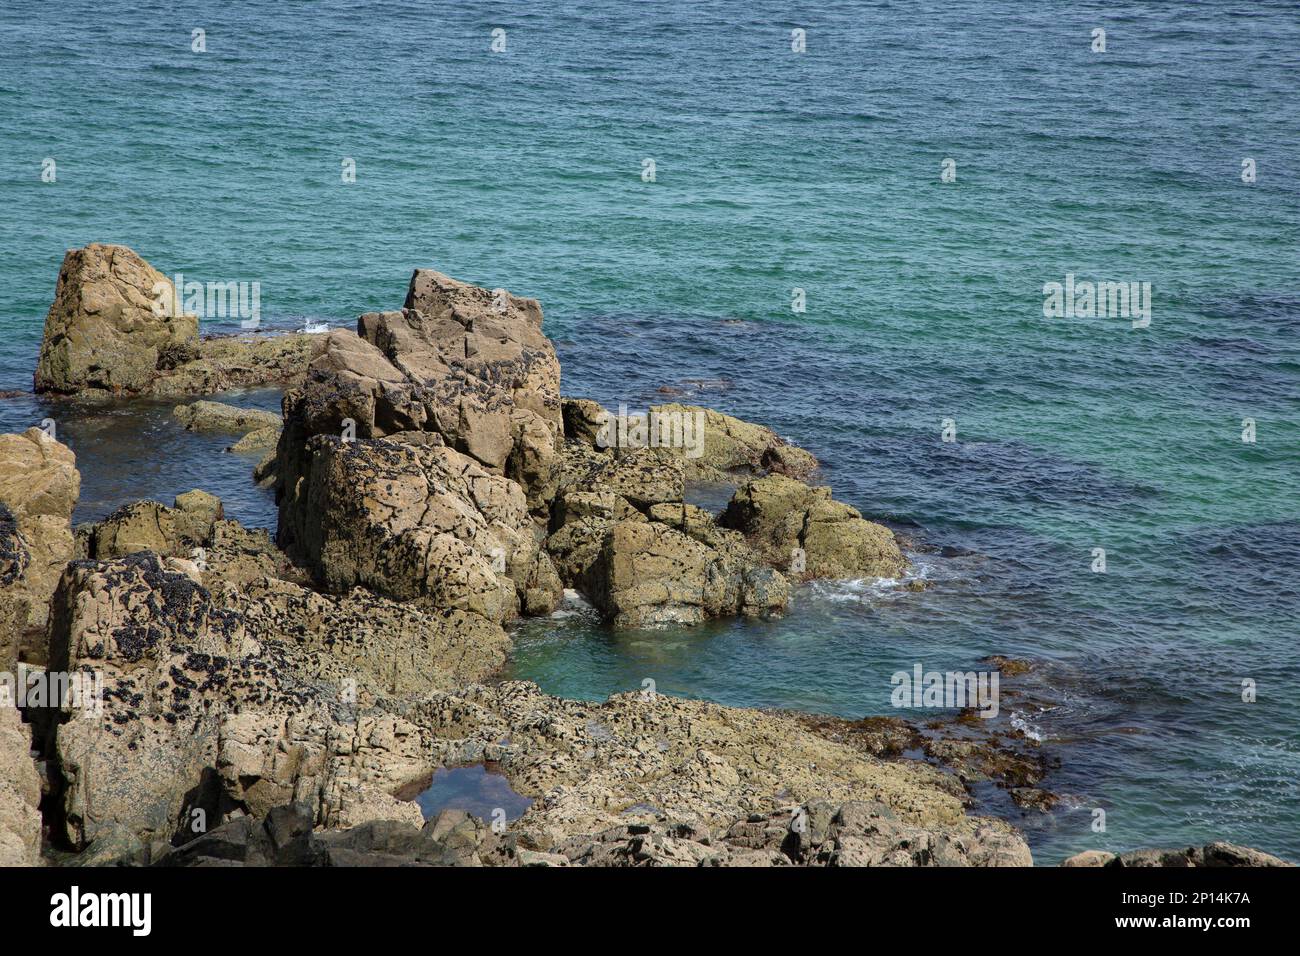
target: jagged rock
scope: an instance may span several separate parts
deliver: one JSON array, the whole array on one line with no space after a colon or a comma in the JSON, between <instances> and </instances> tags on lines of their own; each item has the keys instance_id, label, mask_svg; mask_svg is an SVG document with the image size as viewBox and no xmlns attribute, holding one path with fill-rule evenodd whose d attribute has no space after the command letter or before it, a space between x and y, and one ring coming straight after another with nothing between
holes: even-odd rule
<instances>
[{"instance_id":1,"label":"jagged rock","mask_svg":"<svg viewBox=\"0 0 1300 956\"><path fill-rule=\"evenodd\" d=\"M564 398L562 402L563 433L566 438L593 448L597 447L597 440L608 414L598 402L584 399Z\"/></svg>"},{"instance_id":2,"label":"jagged rock","mask_svg":"<svg viewBox=\"0 0 1300 956\"><path fill-rule=\"evenodd\" d=\"M695 406L671 403L650 407L650 414L661 416L699 416L693 420L702 422L702 446L698 455L688 454L686 448L678 450L685 460L686 478L690 481L720 482L733 479L737 473L759 474L774 473L802 480L818 468L817 459L810 453L787 442L767 427L747 422L711 409Z\"/></svg>"},{"instance_id":3,"label":"jagged rock","mask_svg":"<svg viewBox=\"0 0 1300 956\"><path fill-rule=\"evenodd\" d=\"M259 429L279 429L281 421L279 414L262 410L244 408L218 402L204 400L176 406L172 413L189 431L205 431L226 432L244 435Z\"/></svg>"},{"instance_id":4,"label":"jagged rock","mask_svg":"<svg viewBox=\"0 0 1300 956\"><path fill-rule=\"evenodd\" d=\"M294 489L286 489L281 505L280 537L329 590L342 591L359 585L401 600L421 600L435 607L466 609L498 623L516 615L536 565L538 544L522 488L510 479L491 473L470 457L445 446L419 446L396 440L365 440L350 442L322 435L311 438L302 454L301 478Z\"/></svg>"},{"instance_id":5,"label":"jagged rock","mask_svg":"<svg viewBox=\"0 0 1300 956\"><path fill-rule=\"evenodd\" d=\"M167 347L196 342L198 323L194 315L171 315L174 291L172 282L128 247L93 243L81 249L68 250L60 270L54 301L46 318L43 343L34 381L36 392L74 393L87 389L134 393L147 391L156 376L160 355Z\"/></svg>"},{"instance_id":6,"label":"jagged rock","mask_svg":"<svg viewBox=\"0 0 1300 956\"><path fill-rule=\"evenodd\" d=\"M30 730L23 722L13 702L0 698L0 867L39 866L42 823L39 808L41 793L40 779L31 755L32 741Z\"/></svg>"},{"instance_id":7,"label":"jagged rock","mask_svg":"<svg viewBox=\"0 0 1300 956\"><path fill-rule=\"evenodd\" d=\"M240 588L216 576L213 590L203 586L175 560L169 564L146 552L107 562L73 561L61 582L51 623L51 667L60 670L94 668L104 674L103 712L70 711L66 722L47 725L62 784L59 819L63 836L77 848L122 825L148 845L168 842L188 826L195 807L213 819L236 808L257 815L293 799L308 801L322 826L345 826L376 818L419 820L418 807L396 801L391 792L429 769L430 742L419 728L395 714L373 712L373 702L389 691L407 692L479 679L503 663L508 643L501 635L490 645L455 611L437 617L360 592L342 598L318 595L274 578Z\"/></svg>"},{"instance_id":8,"label":"jagged rock","mask_svg":"<svg viewBox=\"0 0 1300 956\"><path fill-rule=\"evenodd\" d=\"M890 529L863 519L856 509L832 499L829 487L812 487L783 476L773 475L748 481L737 490L719 520L722 525L742 531L752 546L774 567L805 578L898 577L908 565ZM791 571L797 549L804 551L804 571Z\"/></svg>"},{"instance_id":9,"label":"jagged rock","mask_svg":"<svg viewBox=\"0 0 1300 956\"><path fill-rule=\"evenodd\" d=\"M709 618L735 614L754 616L780 612L789 601L789 587L781 574L761 565L742 544L737 550L720 551L659 522L619 521L610 525L593 564L578 585L603 615L617 625L638 627L666 623L697 623Z\"/></svg>"},{"instance_id":10,"label":"jagged rock","mask_svg":"<svg viewBox=\"0 0 1300 956\"><path fill-rule=\"evenodd\" d=\"M383 437L406 431L436 432L448 446L468 456L493 473L512 477L533 494L532 504L540 510L550 498L549 476L562 430L558 359L541 329L541 308L535 300L490 292L428 270L415 271L403 310L362 315L355 336L336 330L320 340L303 386L287 393L284 400L285 434L281 439L279 470L291 491L301 475L301 450L312 436L341 433L345 420L351 420L357 438Z\"/></svg>"},{"instance_id":11,"label":"jagged rock","mask_svg":"<svg viewBox=\"0 0 1300 956\"><path fill-rule=\"evenodd\" d=\"M371 821L347 830L314 832L310 807L300 803L274 808L260 824L252 817L242 816L163 854L153 865L165 867L230 865L251 866L481 866L480 847L491 848L494 843L483 824L461 810L444 810L437 818L420 827L404 821Z\"/></svg>"},{"instance_id":12,"label":"jagged rock","mask_svg":"<svg viewBox=\"0 0 1300 956\"><path fill-rule=\"evenodd\" d=\"M1067 859L1061 865L1067 867L1103 867L1121 868L1144 867L1290 867L1295 865L1279 858L1255 849L1219 841L1202 846L1169 850L1147 849L1118 854L1095 850L1085 851Z\"/></svg>"},{"instance_id":13,"label":"jagged rock","mask_svg":"<svg viewBox=\"0 0 1300 956\"><path fill-rule=\"evenodd\" d=\"M202 492L191 492L176 498L176 507L170 508L155 501L142 501L123 506L99 522L77 529L83 537L84 557L103 560L146 551L165 556L192 558L196 549L203 547L211 536L214 525L223 515L220 499Z\"/></svg>"},{"instance_id":14,"label":"jagged rock","mask_svg":"<svg viewBox=\"0 0 1300 956\"><path fill-rule=\"evenodd\" d=\"M43 634L50 600L66 562L74 556L75 544L70 521L80 491L80 477L73 452L35 427L21 434L0 434L0 670L12 672L18 659L39 664L45 659Z\"/></svg>"}]
</instances>

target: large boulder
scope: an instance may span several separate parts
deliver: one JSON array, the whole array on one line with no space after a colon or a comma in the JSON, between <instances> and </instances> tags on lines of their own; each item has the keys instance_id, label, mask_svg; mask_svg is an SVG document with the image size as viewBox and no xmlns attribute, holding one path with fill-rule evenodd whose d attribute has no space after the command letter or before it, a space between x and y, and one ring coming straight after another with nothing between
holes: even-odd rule
<instances>
[{"instance_id":1,"label":"large boulder","mask_svg":"<svg viewBox=\"0 0 1300 956\"><path fill-rule=\"evenodd\" d=\"M710 618L739 614L755 616L781 612L789 601L789 586L781 574L762 565L745 546L723 552L659 521L624 520L610 524L592 565L579 585L605 618L617 625L640 627L659 624L694 624Z\"/></svg>"},{"instance_id":2,"label":"large boulder","mask_svg":"<svg viewBox=\"0 0 1300 956\"><path fill-rule=\"evenodd\" d=\"M894 578L909 566L892 532L884 526L865 520L855 508L834 500L828 487L813 487L778 474L748 481L737 490L719 520L722 525L741 531L768 563L795 576L805 578Z\"/></svg>"},{"instance_id":3,"label":"large boulder","mask_svg":"<svg viewBox=\"0 0 1300 956\"><path fill-rule=\"evenodd\" d=\"M67 252L57 280L55 299L46 317L43 343L34 381L36 392L73 393L88 389L135 393L149 389L156 375L160 356L170 347L195 343L199 332L195 315L175 314L173 282L126 246L93 243Z\"/></svg>"},{"instance_id":4,"label":"large boulder","mask_svg":"<svg viewBox=\"0 0 1300 956\"><path fill-rule=\"evenodd\" d=\"M39 865L42 824L39 808L41 794L40 779L31 755L32 741L30 730L23 722L13 702L0 698L0 867L29 866Z\"/></svg>"},{"instance_id":5,"label":"large boulder","mask_svg":"<svg viewBox=\"0 0 1300 956\"><path fill-rule=\"evenodd\" d=\"M31 428L21 434L0 434L0 670L12 671L18 659L38 663L44 660L43 634L50 600L65 564L72 558L75 544L70 519L79 495L80 479L73 452L38 428Z\"/></svg>"},{"instance_id":6,"label":"large boulder","mask_svg":"<svg viewBox=\"0 0 1300 956\"><path fill-rule=\"evenodd\" d=\"M444 445L389 439L349 441L318 434L301 451L299 482L282 492L280 537L327 588L339 592L359 585L400 600L418 600L437 608L460 608L499 623L516 615L537 571L538 540L522 488L512 480L493 473L471 457Z\"/></svg>"}]
</instances>

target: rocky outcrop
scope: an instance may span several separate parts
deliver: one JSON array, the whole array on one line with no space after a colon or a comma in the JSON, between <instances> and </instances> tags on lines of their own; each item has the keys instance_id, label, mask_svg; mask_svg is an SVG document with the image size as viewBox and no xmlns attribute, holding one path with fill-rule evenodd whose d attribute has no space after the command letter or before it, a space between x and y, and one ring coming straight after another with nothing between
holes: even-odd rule
<instances>
[{"instance_id":1,"label":"rocky outcrop","mask_svg":"<svg viewBox=\"0 0 1300 956\"><path fill-rule=\"evenodd\" d=\"M7 701L0 694L0 867L39 866L42 823L39 808L41 794L40 779L31 756L32 742L30 730L22 721L12 701Z\"/></svg>"},{"instance_id":2,"label":"rocky outcrop","mask_svg":"<svg viewBox=\"0 0 1300 956\"><path fill-rule=\"evenodd\" d=\"M625 520L609 524L594 560L577 583L606 619L617 625L640 627L659 624L694 624L710 618L733 615L758 616L781 612L789 602L789 587L782 574L760 564L745 546L721 551L659 521Z\"/></svg>"},{"instance_id":3,"label":"rocky outcrop","mask_svg":"<svg viewBox=\"0 0 1300 956\"><path fill-rule=\"evenodd\" d=\"M1261 851L1225 842L1214 842L1203 846L1169 850L1150 849L1133 851L1119 854L1095 850L1085 851L1064 861L1061 865L1067 867L1108 867L1112 868L1153 867L1291 867L1293 864Z\"/></svg>"},{"instance_id":4,"label":"rocky outcrop","mask_svg":"<svg viewBox=\"0 0 1300 956\"><path fill-rule=\"evenodd\" d=\"M416 706L413 719L427 719L435 740L435 756L447 765L492 758L517 791L541 797L510 829L517 847L587 863L698 863L754 860L753 850L771 860L784 855L788 862L901 865L944 862L955 865L1029 865L1029 849L1007 824L965 816L960 792L942 772L911 762L886 763L809 731L791 717L642 692L618 695L599 705L547 697L532 684L513 682L434 697ZM654 854L653 844L681 839L680 853Z\"/></svg>"},{"instance_id":5,"label":"rocky outcrop","mask_svg":"<svg viewBox=\"0 0 1300 956\"><path fill-rule=\"evenodd\" d=\"M678 449L684 460L687 481L722 482L734 480L737 475L779 474L801 480L812 474L818 467L817 459L810 453L784 440L769 428L744 421L709 408L672 403L650 407L649 413L662 419L684 419L689 416L701 425L702 441L698 449Z\"/></svg>"},{"instance_id":6,"label":"rocky outcrop","mask_svg":"<svg viewBox=\"0 0 1300 956\"><path fill-rule=\"evenodd\" d=\"M294 799L309 801L321 826L347 826L373 818L418 819L418 810L391 797L392 791L429 770L429 743L420 729L396 714L373 711L373 701L390 694L411 694L480 679L503 665L509 644L501 631L459 611L430 614L359 591L343 596L319 595L285 580L266 577L232 584L219 552L209 552L204 571L189 561L141 552L109 561L73 561L61 582L51 623L51 666L61 670L91 668L104 675L103 713L69 712L62 723L49 722L47 748L60 772L59 836L79 848L124 828L147 849L186 834L197 809L213 821L232 811L260 814Z\"/></svg>"},{"instance_id":7,"label":"rocky outcrop","mask_svg":"<svg viewBox=\"0 0 1300 956\"><path fill-rule=\"evenodd\" d=\"M541 329L542 313L538 302L465 284L430 270L415 271L403 310L361 315L355 336L340 329L320 340L303 386L287 394L284 405L288 443L299 446L316 434L340 434L346 419L354 423L356 438L384 437L400 431L423 431L439 435L448 446L474 459L494 474L508 474L526 487L545 479L544 472L562 432L558 359ZM282 473L297 477L282 461Z\"/></svg>"},{"instance_id":8,"label":"rocky outcrop","mask_svg":"<svg viewBox=\"0 0 1300 956\"><path fill-rule=\"evenodd\" d=\"M229 578L223 551L211 548L203 571L190 561L141 553L106 561L73 561L61 582L51 623L51 667L96 669L104 675L103 712L47 724L55 787L52 823L60 837L95 861L158 859L169 846L201 841L171 861L230 856L220 845L259 846L273 808L299 801L315 828L349 828L378 819L408 822L334 844L323 834L311 839L366 855L382 843L384 856L403 857L418 843L419 810L394 796L435 768L493 761L517 792L539 799L504 835L468 825L456 861L548 866L569 863L866 863L891 865L1028 863L1028 852L1009 826L966 816L960 786L938 770L910 762L888 763L811 730L794 717L641 693L619 695L602 704L560 700L523 681L487 686L473 682L504 660L504 641L494 656L464 611L427 612L358 591L346 596L316 594L280 578ZM426 861L444 858L428 847L416 854Z\"/></svg>"},{"instance_id":9,"label":"rocky outcrop","mask_svg":"<svg viewBox=\"0 0 1300 956\"><path fill-rule=\"evenodd\" d=\"M301 453L303 479L285 496L294 498L291 506L282 508L281 538L291 540L307 566L330 591L362 586L400 600L419 600L433 607L462 609L499 623L518 615L526 592L535 586L540 549L522 488L516 482L488 470L471 457L439 444L409 444L399 435L391 439L348 441L322 435L311 438Z\"/></svg>"},{"instance_id":10,"label":"rocky outcrop","mask_svg":"<svg viewBox=\"0 0 1300 956\"><path fill-rule=\"evenodd\" d=\"M133 393L148 391L156 375L160 357L173 347L195 344L198 337L198 324L195 315L174 314L174 286L168 278L127 247L93 243L81 249L69 250L60 269L54 301L46 318L43 343L34 382L37 392L74 393L89 389Z\"/></svg>"},{"instance_id":11,"label":"rocky outcrop","mask_svg":"<svg viewBox=\"0 0 1300 956\"><path fill-rule=\"evenodd\" d=\"M737 490L720 519L720 524L743 532L751 545L774 567L802 578L893 578L901 574L908 566L891 530L862 518L855 508L832 499L830 488L809 486L784 476L773 475L748 481Z\"/></svg>"},{"instance_id":12,"label":"rocky outcrop","mask_svg":"<svg viewBox=\"0 0 1300 956\"><path fill-rule=\"evenodd\" d=\"M67 252L58 279L54 300L47 315L40 356L34 378L35 391L59 395L209 393L232 388L301 381L312 345L311 335L232 336L199 340L197 317L179 310L172 281L126 246L93 243Z\"/></svg>"},{"instance_id":13,"label":"rocky outcrop","mask_svg":"<svg viewBox=\"0 0 1300 956\"><path fill-rule=\"evenodd\" d=\"M44 659L43 635L49 603L65 564L73 557L74 541L70 520L80 491L80 478L72 451L34 427L22 434L0 434L0 670L13 671L17 660L39 663Z\"/></svg>"}]
</instances>

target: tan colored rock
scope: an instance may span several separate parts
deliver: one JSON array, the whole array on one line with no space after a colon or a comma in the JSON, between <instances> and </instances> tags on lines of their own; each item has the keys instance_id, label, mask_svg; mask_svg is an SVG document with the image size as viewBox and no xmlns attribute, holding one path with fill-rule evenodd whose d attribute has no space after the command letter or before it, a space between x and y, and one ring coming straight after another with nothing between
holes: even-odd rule
<instances>
[{"instance_id":1,"label":"tan colored rock","mask_svg":"<svg viewBox=\"0 0 1300 956\"><path fill-rule=\"evenodd\" d=\"M610 524L600 550L586 575L576 583L605 617L616 625L639 627L666 623L694 624L709 618L735 614L753 616L780 613L788 603L790 590L783 576L759 563L756 556L742 544L737 550L719 551L662 523L630 520Z\"/></svg>"},{"instance_id":2,"label":"tan colored rock","mask_svg":"<svg viewBox=\"0 0 1300 956\"><path fill-rule=\"evenodd\" d=\"M244 435L260 429L273 429L278 432L281 422L280 414L257 409L244 408L219 402L204 400L177 406L173 410L173 414L189 431L212 432L225 432Z\"/></svg>"},{"instance_id":3,"label":"tan colored rock","mask_svg":"<svg viewBox=\"0 0 1300 956\"><path fill-rule=\"evenodd\" d=\"M1030 865L1032 859L1023 840L1008 823L966 816L961 797L951 791L941 770L910 761L881 761L809 731L796 717L639 692L617 695L598 705L549 697L527 682L510 682L432 697L411 715L433 734L436 758L449 765L481 759L490 750L517 792L541 797L510 830L522 847L565 855L571 862L590 865L732 865L743 863L834 865ZM810 827L807 850L788 857L780 847L791 837L795 813L802 808Z\"/></svg>"},{"instance_id":4,"label":"tan colored rock","mask_svg":"<svg viewBox=\"0 0 1300 956\"><path fill-rule=\"evenodd\" d=\"M74 393L87 389L132 393L148 391L156 375L160 354L168 347L197 341L197 319L191 315L175 314L173 283L128 247L93 243L81 249L68 250L61 268L53 303L46 318L44 337L35 378L36 392Z\"/></svg>"},{"instance_id":5,"label":"tan colored rock","mask_svg":"<svg viewBox=\"0 0 1300 956\"><path fill-rule=\"evenodd\" d=\"M301 385L320 335L305 334L247 334L212 336L203 339L171 361L166 354L161 359L158 374L148 389L151 394L171 397L200 394L211 394L235 389L271 386L289 388Z\"/></svg>"},{"instance_id":6,"label":"tan colored rock","mask_svg":"<svg viewBox=\"0 0 1300 956\"><path fill-rule=\"evenodd\" d=\"M198 584L194 565L140 553L106 562L82 561L71 564L61 583L51 627L52 667L91 667L104 675L102 713L75 711L49 731L67 785L63 794L66 838L77 848L125 828L147 846L169 842L197 809L205 809L213 826L225 807L242 805L259 814L293 799L309 803L322 826L351 826L372 819L419 820L419 809L392 796L397 789L431 770L431 742L424 730L395 714L374 711L375 703L386 695L422 693L483 678L502 665L510 643L500 629L463 611L430 612L357 591L345 596L319 595L285 581L266 577L231 583L221 566L223 554L215 548Z\"/></svg>"},{"instance_id":7,"label":"tan colored rock","mask_svg":"<svg viewBox=\"0 0 1300 956\"><path fill-rule=\"evenodd\" d=\"M538 542L522 488L512 480L492 473L470 457L445 446L424 447L393 440L345 441L318 436L309 441L299 468L304 477L281 498L280 538L331 591L343 591L359 585L400 600L420 600L434 607L466 609L499 623L516 615L535 566Z\"/></svg>"},{"instance_id":8,"label":"tan colored rock","mask_svg":"<svg viewBox=\"0 0 1300 956\"><path fill-rule=\"evenodd\" d=\"M689 454L687 449L681 449L685 461L686 479L692 481L727 481L739 474L782 474L795 479L804 479L818 468L818 462L812 454L787 442L767 427L747 422L715 410L697 406L670 403L650 407L650 414L661 416L692 416L692 420L702 421L703 446L698 455Z\"/></svg>"},{"instance_id":9,"label":"tan colored rock","mask_svg":"<svg viewBox=\"0 0 1300 956\"><path fill-rule=\"evenodd\" d=\"M858 510L832 499L830 488L809 486L783 476L773 475L748 481L737 490L719 522L744 533L750 544L774 567L788 572L793 562L797 564L796 549L804 551L804 572L791 572L806 578L898 577L908 566L891 530L862 518Z\"/></svg>"},{"instance_id":10,"label":"tan colored rock","mask_svg":"<svg viewBox=\"0 0 1300 956\"><path fill-rule=\"evenodd\" d=\"M44 632L49 603L65 564L74 556L75 544L70 520L79 495L80 479L73 452L35 427L21 434L0 434L0 670L12 671L18 659L39 663L44 660Z\"/></svg>"},{"instance_id":11,"label":"tan colored rock","mask_svg":"<svg viewBox=\"0 0 1300 956\"><path fill-rule=\"evenodd\" d=\"M23 722L12 701L0 700L0 867L39 866L42 826L39 805L41 794L40 779L31 755L32 741L30 730Z\"/></svg>"}]
</instances>

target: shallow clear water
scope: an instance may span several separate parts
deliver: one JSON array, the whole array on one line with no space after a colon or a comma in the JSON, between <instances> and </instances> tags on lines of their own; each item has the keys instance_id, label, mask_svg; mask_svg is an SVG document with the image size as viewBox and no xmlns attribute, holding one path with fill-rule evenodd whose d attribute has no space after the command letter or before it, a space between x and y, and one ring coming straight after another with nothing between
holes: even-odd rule
<instances>
[{"instance_id":1,"label":"shallow clear water","mask_svg":"<svg viewBox=\"0 0 1300 956\"><path fill-rule=\"evenodd\" d=\"M0 388L27 388L63 250L94 240L127 242L169 275L260 282L266 323L289 329L308 316L349 324L361 310L397 306L416 265L540 298L564 364L565 392L642 407L666 384L703 403L769 424L817 453L838 496L934 549L915 556L935 586L919 594L868 583L804 588L784 621L617 635L581 615L529 624L520 634L512 670L555 692L593 699L655 679L659 691L853 715L887 713L894 670L966 668L990 652L1044 660L1031 686L1052 710L1031 716L1064 760L1047 783L1079 808L1022 820L1041 863L1084 849L1234 840L1300 860L1297 622L1300 618L1300 168L1294 81L1300 61L1300 22L1291 3L1160 5L1122 14L1092 3L747 4L620 4L436 9L423 4L325 2L296 18L262 5L17 3L0 8L0 239ZM233 516L269 526L275 509L222 439L186 435L158 409L79 411L22 398L0 401L0 428L11 430L53 416L79 456L86 486L79 519L146 495L164 499L198 485L223 495ZM1042 285L1066 276L1153 283L1152 326L1134 331L1126 319L1043 319ZM790 28L808 29L808 53L790 53ZM1089 52L1093 27L1108 29L1108 53ZM494 26L507 28L507 53L488 52ZM190 53L192 28L207 29L208 53ZM40 182L42 158L57 159L58 182ZM340 183L342 158L356 159L357 183ZM807 290L807 313L790 312L793 287ZM1107 809L1107 833L1090 831L1093 807ZM1242 158L1256 160L1258 182L1240 182ZM1107 550L1107 574L1089 572L1096 547ZM942 419L956 420L958 442L940 442ZM1258 702L1241 702L1242 679L1257 681ZM1245 417L1257 421L1257 443L1239 440ZM939 182L946 157L957 160L957 182ZM641 182L644 158L656 159L657 182Z\"/></svg>"}]
</instances>

